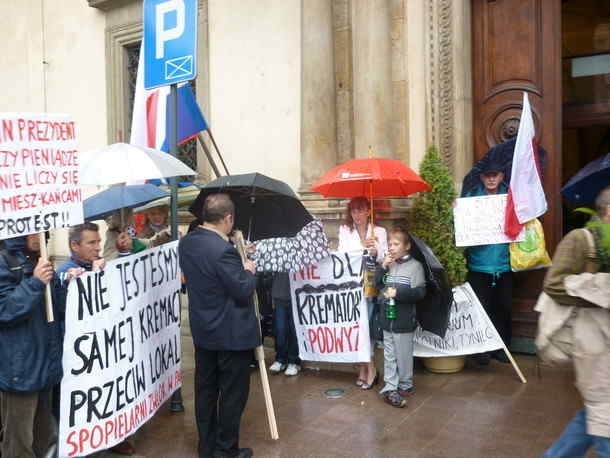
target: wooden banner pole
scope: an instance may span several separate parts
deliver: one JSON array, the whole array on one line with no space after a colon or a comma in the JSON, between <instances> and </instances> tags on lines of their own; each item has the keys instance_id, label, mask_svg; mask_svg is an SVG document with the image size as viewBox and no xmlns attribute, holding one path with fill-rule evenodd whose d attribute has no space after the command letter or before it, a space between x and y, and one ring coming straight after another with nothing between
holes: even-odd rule
<instances>
[{"instance_id":1,"label":"wooden banner pole","mask_svg":"<svg viewBox=\"0 0 610 458\"><path fill-rule=\"evenodd\" d=\"M201 133L199 133L197 137L201 146L202 147L207 158L209 162L216 177L220 177L222 175L221 174L215 162L209 149L205 143L205 142Z\"/></svg>"},{"instance_id":2,"label":"wooden banner pole","mask_svg":"<svg viewBox=\"0 0 610 458\"><path fill-rule=\"evenodd\" d=\"M208 127L207 132L217 153L223 167L227 175L231 175L230 174L219 149L212 133L211 128Z\"/></svg>"},{"instance_id":3,"label":"wooden banner pole","mask_svg":"<svg viewBox=\"0 0 610 458\"><path fill-rule=\"evenodd\" d=\"M53 305L51 291L51 287L49 283L45 287L45 300L46 312L47 320L49 323L54 321ZM40 257L44 259L48 260L48 253L46 243L46 238L44 233L38 234L39 238L40 252Z\"/></svg>"},{"instance_id":4,"label":"wooden banner pole","mask_svg":"<svg viewBox=\"0 0 610 458\"><path fill-rule=\"evenodd\" d=\"M527 381L523 375L519 367L514 359L512 355L505 345L504 344L503 349L506 355L509 359L513 367L520 379L523 384L527 383Z\"/></svg>"},{"instance_id":5,"label":"wooden banner pole","mask_svg":"<svg viewBox=\"0 0 610 458\"><path fill-rule=\"evenodd\" d=\"M254 291L253 299L256 317L258 321L258 327L261 339L261 344L255 350L255 356L258 362L265 402L268 421L272 439L275 440L279 439L279 435L273 403L264 356L264 350L262 344L262 331L260 327L260 316L258 298ZM241 231L236 230L233 237L235 245L241 257L243 262L247 259L244 239Z\"/></svg>"}]
</instances>

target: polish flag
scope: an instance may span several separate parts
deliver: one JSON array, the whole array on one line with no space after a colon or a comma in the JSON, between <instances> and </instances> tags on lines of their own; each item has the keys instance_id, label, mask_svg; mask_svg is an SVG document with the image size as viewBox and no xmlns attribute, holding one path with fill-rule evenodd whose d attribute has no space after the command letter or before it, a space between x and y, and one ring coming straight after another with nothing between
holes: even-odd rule
<instances>
[{"instance_id":1,"label":"polish flag","mask_svg":"<svg viewBox=\"0 0 610 458\"><path fill-rule=\"evenodd\" d=\"M511 178L509 187L506 211L504 231L507 236L514 239L519 235L525 223L547 212L547 203L542 183L534 126L531 109L527 93L523 93L523 108L515 146L512 164Z\"/></svg>"},{"instance_id":2,"label":"polish flag","mask_svg":"<svg viewBox=\"0 0 610 458\"><path fill-rule=\"evenodd\" d=\"M142 41L136 81L136 86L133 109L130 139L129 143L138 146L147 147L161 150L166 136L166 104L170 90L169 86L164 86L148 90L144 89L144 42Z\"/></svg>"},{"instance_id":3,"label":"polish flag","mask_svg":"<svg viewBox=\"0 0 610 458\"><path fill-rule=\"evenodd\" d=\"M164 86L148 90L144 89L144 54L142 45L139 61L131 129L130 144L147 147L167 152L169 151L169 109L168 102L170 91L170 86ZM177 86L177 140L179 145L197 136L200 132L208 129L208 125L197 103L194 93L188 83L182 83Z\"/></svg>"}]
</instances>

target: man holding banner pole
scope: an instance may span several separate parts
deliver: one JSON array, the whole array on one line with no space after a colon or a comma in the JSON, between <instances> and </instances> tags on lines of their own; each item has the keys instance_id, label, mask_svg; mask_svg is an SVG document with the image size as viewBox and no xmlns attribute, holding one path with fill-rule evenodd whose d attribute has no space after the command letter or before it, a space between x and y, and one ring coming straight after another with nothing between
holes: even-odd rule
<instances>
[{"instance_id":1,"label":"man holding banner pole","mask_svg":"<svg viewBox=\"0 0 610 458\"><path fill-rule=\"evenodd\" d=\"M184 237L179 244L180 267L185 277L189 303L190 326L195 348L195 400L196 418L199 435L199 458L249 458L253 451L248 448L239 449L239 423L249 395L251 351L260 345L259 325L251 300L256 287L255 264L249 260L242 262L237 250L229 241L228 236L233 228L235 213L234 205L228 194L212 194L206 198L203 208L203 224Z\"/></svg>"},{"instance_id":2,"label":"man holding banner pole","mask_svg":"<svg viewBox=\"0 0 610 458\"><path fill-rule=\"evenodd\" d=\"M4 240L0 255L0 361L0 409L4 435L1 447L1 455L5 457L27 457L42 456L52 444L56 430L51 410L51 389L61 379L61 334L59 321L47 322L45 309L44 292L54 275L52 265L47 259L39 258L40 245L38 233Z\"/></svg>"},{"instance_id":3,"label":"man holding banner pole","mask_svg":"<svg viewBox=\"0 0 610 458\"><path fill-rule=\"evenodd\" d=\"M511 336L511 315L513 280L510 263L508 242L495 244L472 246L467 248L466 253L468 269L467 280L469 282L506 346L510 346ZM464 196L468 197L501 194L506 194L507 190L501 165L491 161L482 168L480 176L480 184ZM504 363L509 363L509 359L501 349L493 352L477 354L476 361L483 366L489 364L490 357Z\"/></svg>"}]
</instances>

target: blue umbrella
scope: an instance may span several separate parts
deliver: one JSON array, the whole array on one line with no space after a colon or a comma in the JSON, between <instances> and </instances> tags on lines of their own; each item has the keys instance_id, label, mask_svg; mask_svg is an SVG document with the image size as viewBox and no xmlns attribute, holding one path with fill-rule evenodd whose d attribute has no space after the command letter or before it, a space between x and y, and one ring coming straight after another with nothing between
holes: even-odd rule
<instances>
[{"instance_id":1,"label":"blue umbrella","mask_svg":"<svg viewBox=\"0 0 610 458\"><path fill-rule=\"evenodd\" d=\"M589 204L593 204L597 195L606 187L610 185L610 153L609 153L589 163L575 174L564 186L561 191L562 195L571 202L578 205Z\"/></svg>"},{"instance_id":2,"label":"blue umbrella","mask_svg":"<svg viewBox=\"0 0 610 458\"><path fill-rule=\"evenodd\" d=\"M84 218L88 221L102 219L118 211L139 206L160 198L169 196L169 194L156 186L149 184L144 184L140 185L118 186L107 189L84 200L83 204L84 208Z\"/></svg>"}]
</instances>

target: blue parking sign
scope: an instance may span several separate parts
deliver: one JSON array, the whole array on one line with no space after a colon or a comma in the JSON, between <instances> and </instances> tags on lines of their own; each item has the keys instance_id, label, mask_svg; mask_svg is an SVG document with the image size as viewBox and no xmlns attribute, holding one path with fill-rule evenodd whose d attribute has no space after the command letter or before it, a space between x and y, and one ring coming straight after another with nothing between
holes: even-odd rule
<instances>
[{"instance_id":1,"label":"blue parking sign","mask_svg":"<svg viewBox=\"0 0 610 458\"><path fill-rule=\"evenodd\" d=\"M195 78L197 69L196 61L197 25L197 0L144 0L144 66L145 76L144 81L146 89L190 80Z\"/></svg>"}]
</instances>

